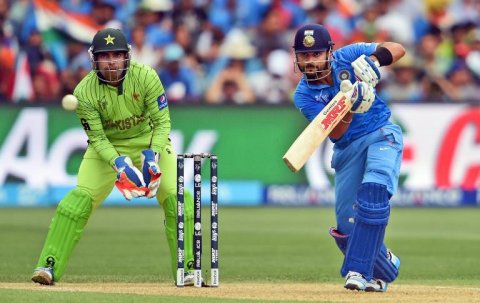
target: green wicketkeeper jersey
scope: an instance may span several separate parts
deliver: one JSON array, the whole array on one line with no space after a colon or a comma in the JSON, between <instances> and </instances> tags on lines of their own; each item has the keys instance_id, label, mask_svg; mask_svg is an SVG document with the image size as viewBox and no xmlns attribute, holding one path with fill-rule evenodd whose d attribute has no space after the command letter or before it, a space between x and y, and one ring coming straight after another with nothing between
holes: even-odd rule
<instances>
[{"instance_id":1,"label":"green wicketkeeper jersey","mask_svg":"<svg viewBox=\"0 0 480 303\"><path fill-rule=\"evenodd\" d=\"M101 157L111 165L119 155L115 148L116 144L127 144L128 139L151 135L151 142L150 147L158 154L167 143L171 125L169 111L163 86L155 70L145 65L132 61L122 84L117 87L111 86L100 81L93 70L75 87L74 94L78 99L77 115L89 139L89 143Z\"/></svg>"}]
</instances>

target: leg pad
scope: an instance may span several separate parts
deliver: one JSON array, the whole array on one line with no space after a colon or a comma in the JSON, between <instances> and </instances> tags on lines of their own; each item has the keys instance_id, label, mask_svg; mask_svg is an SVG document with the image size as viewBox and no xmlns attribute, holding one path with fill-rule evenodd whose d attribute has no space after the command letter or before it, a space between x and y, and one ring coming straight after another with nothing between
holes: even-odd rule
<instances>
[{"instance_id":1,"label":"leg pad","mask_svg":"<svg viewBox=\"0 0 480 303\"><path fill-rule=\"evenodd\" d=\"M74 189L67 194L58 205L56 212L51 222L45 243L40 257L38 262L37 267L53 267L55 282L60 279L70 256L75 246L81 237L85 226L92 212L92 199L88 192L80 189Z\"/></svg>"},{"instance_id":2,"label":"leg pad","mask_svg":"<svg viewBox=\"0 0 480 303\"><path fill-rule=\"evenodd\" d=\"M398 269L392 262L388 256L387 250L385 246L386 245L382 245L380 252L377 257L375 261L373 272L373 278L380 279L388 283L393 282L397 278L399 273ZM348 243L349 235L344 235L339 233L335 228L331 228L329 233L334 239L341 252L344 254L346 253Z\"/></svg>"},{"instance_id":3,"label":"leg pad","mask_svg":"<svg viewBox=\"0 0 480 303\"><path fill-rule=\"evenodd\" d=\"M390 214L389 195L386 186L375 183L363 183L358 192L357 197L355 221L346 252L344 261L341 272L344 277L349 271L353 271L363 274L367 280L373 279L373 271L374 265L383 243L385 230Z\"/></svg>"}]
</instances>

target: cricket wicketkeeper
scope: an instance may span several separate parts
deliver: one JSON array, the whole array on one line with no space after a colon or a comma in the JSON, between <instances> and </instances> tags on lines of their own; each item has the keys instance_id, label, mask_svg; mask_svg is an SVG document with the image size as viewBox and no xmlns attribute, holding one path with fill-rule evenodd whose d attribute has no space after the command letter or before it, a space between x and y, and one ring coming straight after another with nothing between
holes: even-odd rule
<instances>
[{"instance_id":1,"label":"cricket wicketkeeper","mask_svg":"<svg viewBox=\"0 0 480 303\"><path fill-rule=\"evenodd\" d=\"M393 282L398 276L400 261L384 244L385 231L390 217L390 199L397 189L403 148L403 140L401 128L389 121L391 113L387 105L374 91L381 77L379 67L391 65L405 54L403 46L394 42L372 43L354 43L333 51L334 44L327 29L319 24L307 24L298 29L294 38L295 66L303 75L297 86L294 96L294 104L309 121L313 120L339 91L342 81L354 82L351 100L354 105L328 136L334 144L332 166L335 170L335 191L336 199L335 210L337 226L331 229L330 233L339 248L345 256L341 270L341 275L346 277L344 287L348 289L377 292L386 292L388 283Z\"/></svg>"},{"instance_id":2,"label":"cricket wicketkeeper","mask_svg":"<svg viewBox=\"0 0 480 303\"><path fill-rule=\"evenodd\" d=\"M114 185L120 190L127 200L144 196L150 198L155 197L165 211L165 230L171 254L172 272L174 281L176 276L177 253L176 230L176 156L168 136L171 128L170 115L164 88L155 70L149 67L131 60L130 46L127 42L125 35L118 29L106 28L96 34L88 51L93 69L77 86L73 94L78 100L77 115L89 139L89 143L78 172L78 185L65 196L59 204L51 223L47 237L32 279L35 282L46 285L52 285L61 278L69 258L82 233L92 213L112 191ZM185 264L191 265L193 261L193 198L190 192L185 192ZM193 285L193 275L190 268L185 268L185 285Z\"/></svg>"}]
</instances>

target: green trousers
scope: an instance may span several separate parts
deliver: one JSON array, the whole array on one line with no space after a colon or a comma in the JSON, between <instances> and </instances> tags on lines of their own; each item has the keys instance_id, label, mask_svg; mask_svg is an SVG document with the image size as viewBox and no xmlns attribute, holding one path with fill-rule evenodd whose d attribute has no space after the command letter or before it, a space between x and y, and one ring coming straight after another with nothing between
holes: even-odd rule
<instances>
[{"instance_id":1,"label":"green trousers","mask_svg":"<svg viewBox=\"0 0 480 303\"><path fill-rule=\"evenodd\" d=\"M52 220L46 240L37 265L38 267L53 266L55 282L60 280L72 251L80 238L91 214L100 206L113 189L116 178L116 173L110 165L99 157L93 148L89 147L85 153L79 169L77 187L64 197L57 208L56 214ZM159 165L162 172L161 180L156 199L165 211L165 232L169 247L172 266L172 274L174 281L176 277L177 244L176 239L176 155L170 143L161 151ZM120 142L114 145L120 155L130 156L135 166L141 170L141 151L148 148L150 138L146 137L131 139L127 142ZM193 198L191 194L186 192L185 197L185 265L193 263ZM135 203L134 199L129 202L124 203Z\"/></svg>"}]
</instances>

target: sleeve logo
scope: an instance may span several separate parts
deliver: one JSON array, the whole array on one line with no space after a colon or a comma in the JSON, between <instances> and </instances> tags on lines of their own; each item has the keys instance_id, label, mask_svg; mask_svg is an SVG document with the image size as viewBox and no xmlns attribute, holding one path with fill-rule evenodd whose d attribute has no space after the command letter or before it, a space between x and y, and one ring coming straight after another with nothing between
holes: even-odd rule
<instances>
[{"instance_id":1,"label":"sleeve logo","mask_svg":"<svg viewBox=\"0 0 480 303\"><path fill-rule=\"evenodd\" d=\"M90 131L91 129L86 119L82 118L80 121L85 131Z\"/></svg>"},{"instance_id":2,"label":"sleeve logo","mask_svg":"<svg viewBox=\"0 0 480 303\"><path fill-rule=\"evenodd\" d=\"M159 109L160 110L164 109L164 108L168 107L168 102L166 96L166 94L164 93L158 97L157 101Z\"/></svg>"}]
</instances>

